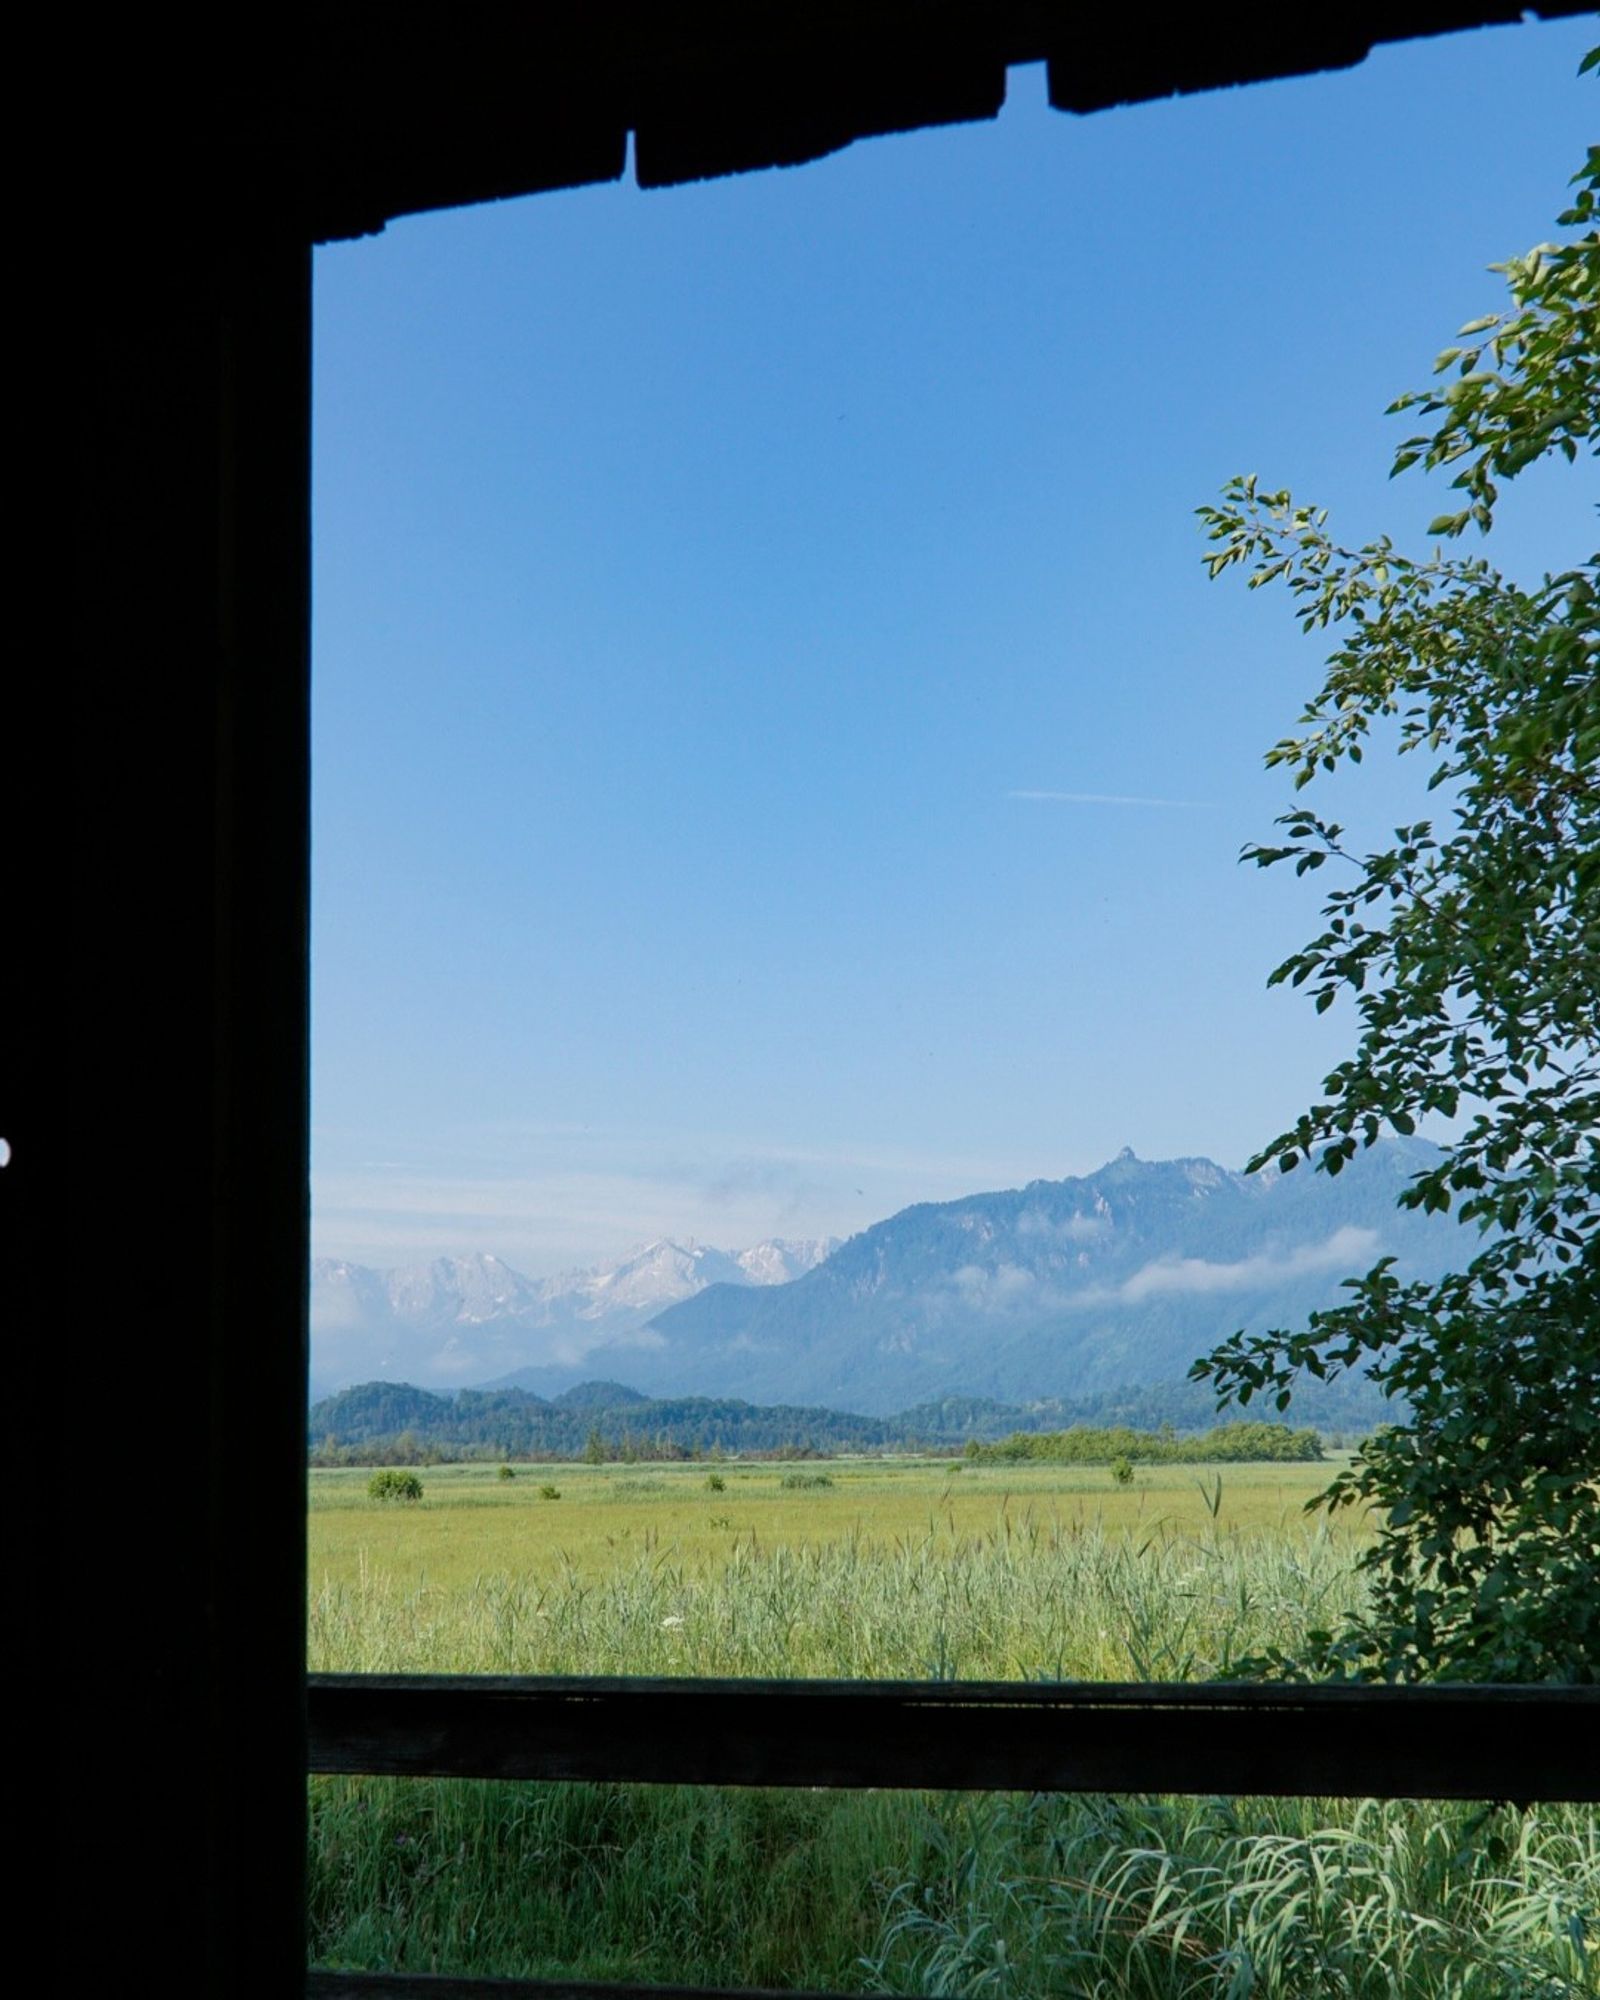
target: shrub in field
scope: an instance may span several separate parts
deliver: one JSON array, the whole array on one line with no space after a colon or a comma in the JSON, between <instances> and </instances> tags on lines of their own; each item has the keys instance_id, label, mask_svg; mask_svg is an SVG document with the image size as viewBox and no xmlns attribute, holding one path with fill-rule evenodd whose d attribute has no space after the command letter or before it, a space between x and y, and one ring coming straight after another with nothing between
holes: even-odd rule
<instances>
[{"instance_id":1,"label":"shrub in field","mask_svg":"<svg viewBox=\"0 0 1600 2000\"><path fill-rule=\"evenodd\" d=\"M502 1481L514 1480L517 1476L515 1468L508 1463L504 1463L499 1466L497 1476Z\"/></svg>"},{"instance_id":2,"label":"shrub in field","mask_svg":"<svg viewBox=\"0 0 1600 2000\"><path fill-rule=\"evenodd\" d=\"M1119 1456L1112 1461L1109 1468L1112 1479L1119 1486L1130 1486L1134 1477L1134 1469L1130 1460L1124 1456Z\"/></svg>"},{"instance_id":3,"label":"shrub in field","mask_svg":"<svg viewBox=\"0 0 1600 2000\"><path fill-rule=\"evenodd\" d=\"M386 1502L394 1501L417 1502L423 1497L423 1484L416 1474L390 1467L374 1472L368 1483L368 1494L371 1499Z\"/></svg>"},{"instance_id":4,"label":"shrub in field","mask_svg":"<svg viewBox=\"0 0 1600 2000\"><path fill-rule=\"evenodd\" d=\"M781 1482L782 1488L788 1490L830 1488L833 1483L830 1474L819 1472L791 1472L783 1475Z\"/></svg>"},{"instance_id":5,"label":"shrub in field","mask_svg":"<svg viewBox=\"0 0 1600 2000\"><path fill-rule=\"evenodd\" d=\"M539 1497L543 1500L558 1500L561 1496L560 1491L554 1484L546 1483L539 1487Z\"/></svg>"},{"instance_id":6,"label":"shrub in field","mask_svg":"<svg viewBox=\"0 0 1600 2000\"><path fill-rule=\"evenodd\" d=\"M726 1490L726 1481L720 1474L713 1472L706 1478L706 1487L713 1492L720 1493Z\"/></svg>"}]
</instances>

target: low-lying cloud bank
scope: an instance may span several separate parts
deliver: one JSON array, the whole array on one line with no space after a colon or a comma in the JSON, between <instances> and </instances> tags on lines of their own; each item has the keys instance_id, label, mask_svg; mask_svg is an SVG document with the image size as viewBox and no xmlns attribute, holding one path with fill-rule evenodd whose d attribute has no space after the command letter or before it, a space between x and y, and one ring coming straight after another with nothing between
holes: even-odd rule
<instances>
[{"instance_id":1,"label":"low-lying cloud bank","mask_svg":"<svg viewBox=\"0 0 1600 2000\"><path fill-rule=\"evenodd\" d=\"M1343 1269L1353 1274L1369 1267L1380 1242L1376 1230L1345 1225L1323 1241L1285 1252L1260 1253L1234 1262L1214 1262L1197 1258L1161 1258L1146 1264L1119 1284L1076 1295L1078 1303L1140 1303L1155 1296L1183 1296L1253 1290L1303 1276Z\"/></svg>"}]
</instances>

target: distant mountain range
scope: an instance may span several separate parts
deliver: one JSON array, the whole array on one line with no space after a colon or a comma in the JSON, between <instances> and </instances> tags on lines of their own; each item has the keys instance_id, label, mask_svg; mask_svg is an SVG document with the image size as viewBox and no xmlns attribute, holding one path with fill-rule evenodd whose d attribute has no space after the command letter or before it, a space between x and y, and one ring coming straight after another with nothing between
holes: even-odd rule
<instances>
[{"instance_id":1,"label":"distant mountain range","mask_svg":"<svg viewBox=\"0 0 1600 2000\"><path fill-rule=\"evenodd\" d=\"M805 1241L769 1240L734 1253L703 1245L658 1240L613 1267L572 1272L544 1280L529 1280L495 1255L475 1254L383 1271L340 1260L319 1259L313 1264L310 1308L314 1394L369 1380L405 1381L439 1388L470 1384L528 1365L583 1375L582 1358L595 1347L626 1353L634 1337L656 1313L715 1284L729 1287L782 1285L810 1271L837 1247L838 1238Z\"/></svg>"},{"instance_id":2,"label":"distant mountain range","mask_svg":"<svg viewBox=\"0 0 1600 2000\"><path fill-rule=\"evenodd\" d=\"M588 1377L610 1376L649 1396L712 1396L885 1415L956 1394L1014 1403L1097 1398L1126 1386L1179 1380L1193 1358L1238 1328L1299 1323L1381 1255L1394 1255L1402 1275L1436 1276L1464 1252L1454 1221L1396 1208L1402 1187L1437 1155L1424 1141L1395 1139L1359 1155L1336 1180L1310 1171L1242 1176L1204 1159L1144 1162L1127 1150L1093 1174L906 1209L843 1243L764 1244L739 1254L659 1242L614 1269L533 1283L493 1257L442 1260L414 1271L379 1273L349 1264L319 1263L313 1286L313 1379L322 1391L382 1378L441 1389L486 1382L554 1397Z\"/></svg>"}]
</instances>

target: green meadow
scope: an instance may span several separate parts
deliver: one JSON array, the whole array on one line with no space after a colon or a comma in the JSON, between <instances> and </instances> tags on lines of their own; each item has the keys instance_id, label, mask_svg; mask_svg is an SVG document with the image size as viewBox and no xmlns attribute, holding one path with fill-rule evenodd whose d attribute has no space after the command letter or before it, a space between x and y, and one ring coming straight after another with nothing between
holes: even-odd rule
<instances>
[{"instance_id":1,"label":"green meadow","mask_svg":"<svg viewBox=\"0 0 1600 2000\"><path fill-rule=\"evenodd\" d=\"M1600 1833L1591 1811L1318 1801L980 1796L319 1780L311 1784L311 1905L316 1958L342 1967L953 1995L1391 2000L1562 2000L1599 1991ZM1335 1618L1360 1597L1351 1563L1364 1526L1304 1514L1330 1465L1142 1466L1125 1485L1103 1468L889 1460L681 1464L423 1467L420 1502L372 1501L364 1469L310 1475L310 1663L322 1670L1008 1678L1205 1679Z\"/></svg>"},{"instance_id":2,"label":"green meadow","mask_svg":"<svg viewBox=\"0 0 1600 2000\"><path fill-rule=\"evenodd\" d=\"M852 1539L891 1547L938 1533L966 1543L1027 1526L1055 1531L1182 1535L1216 1527L1242 1534L1299 1532L1307 1500L1329 1482L1334 1463L1137 1467L1128 1485L1119 1485L1107 1468L1041 1464L975 1465L961 1459L885 1459L826 1461L519 1465L507 1480L492 1463L421 1468L424 1498L415 1504L372 1501L365 1467L310 1472L310 1569L313 1582L348 1583L373 1567L405 1586L455 1591L489 1573L552 1576L573 1565L596 1579L618 1569L645 1546L696 1569L714 1569L744 1548L811 1548Z\"/></svg>"}]
</instances>

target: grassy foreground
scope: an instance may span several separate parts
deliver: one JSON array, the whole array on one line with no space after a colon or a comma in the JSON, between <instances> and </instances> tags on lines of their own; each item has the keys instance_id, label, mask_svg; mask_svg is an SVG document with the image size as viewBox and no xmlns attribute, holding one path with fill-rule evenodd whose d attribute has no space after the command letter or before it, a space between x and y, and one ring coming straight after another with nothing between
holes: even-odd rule
<instances>
[{"instance_id":1,"label":"grassy foreground","mask_svg":"<svg viewBox=\"0 0 1600 2000\"><path fill-rule=\"evenodd\" d=\"M1600 1829L1592 1812L1336 1802L1053 1798L317 1780L310 1789L313 1947L320 1962L363 1967L938 1994L1150 1996L1563 2000L1593 1992L1600 1923ZM1303 1525L1297 1504L1327 1468L1279 1467L1150 1470L1128 1491L1099 1472L833 1464L718 1468L718 1493L705 1467L521 1469L511 1482L482 1467L428 1470L420 1506L377 1507L352 1473L313 1480L311 1666L339 1670L1177 1679L1225 1674L1242 1654L1331 1620L1355 1593L1348 1536ZM831 1485L783 1484L802 1472Z\"/></svg>"}]
</instances>

